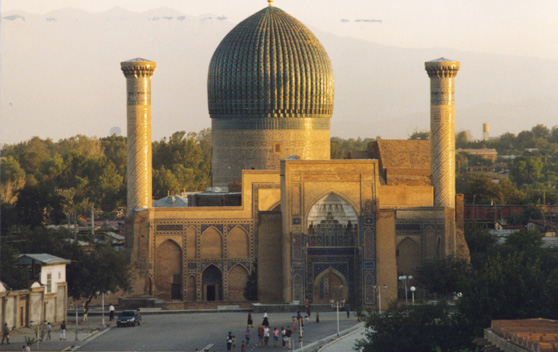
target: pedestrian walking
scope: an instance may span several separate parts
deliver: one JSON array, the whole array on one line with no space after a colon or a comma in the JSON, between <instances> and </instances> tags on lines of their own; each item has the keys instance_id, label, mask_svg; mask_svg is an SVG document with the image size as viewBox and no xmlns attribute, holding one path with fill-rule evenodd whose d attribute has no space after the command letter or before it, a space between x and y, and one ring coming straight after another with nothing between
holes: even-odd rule
<instances>
[{"instance_id":1,"label":"pedestrian walking","mask_svg":"<svg viewBox=\"0 0 558 352\"><path fill-rule=\"evenodd\" d=\"M263 343L264 329L262 325L260 325L258 329L258 333L259 345L261 347L263 347Z\"/></svg>"},{"instance_id":2,"label":"pedestrian walking","mask_svg":"<svg viewBox=\"0 0 558 352\"><path fill-rule=\"evenodd\" d=\"M227 350L228 351L230 351L232 347L232 341L233 343L232 336L232 335L230 331L229 332L226 338Z\"/></svg>"},{"instance_id":3,"label":"pedestrian walking","mask_svg":"<svg viewBox=\"0 0 558 352\"><path fill-rule=\"evenodd\" d=\"M278 346L279 334L279 330L275 327L273 331L273 335L274 345L275 347Z\"/></svg>"},{"instance_id":4,"label":"pedestrian walking","mask_svg":"<svg viewBox=\"0 0 558 352\"><path fill-rule=\"evenodd\" d=\"M109 321L114 321L115 308L113 304L111 303L109 306Z\"/></svg>"},{"instance_id":5,"label":"pedestrian walking","mask_svg":"<svg viewBox=\"0 0 558 352\"><path fill-rule=\"evenodd\" d=\"M244 341L242 341L241 348L241 352L246 352L246 345Z\"/></svg>"},{"instance_id":6,"label":"pedestrian walking","mask_svg":"<svg viewBox=\"0 0 558 352\"><path fill-rule=\"evenodd\" d=\"M262 324L262 326L269 326L269 324L270 326L267 312L265 309L264 314L264 316Z\"/></svg>"},{"instance_id":7,"label":"pedestrian walking","mask_svg":"<svg viewBox=\"0 0 558 352\"><path fill-rule=\"evenodd\" d=\"M250 311L248 314L247 323L247 327L252 328L253 328L253 323L252 314Z\"/></svg>"},{"instance_id":8,"label":"pedestrian walking","mask_svg":"<svg viewBox=\"0 0 558 352\"><path fill-rule=\"evenodd\" d=\"M285 348L286 344L286 329L283 327L281 327L281 336L282 344L282 348Z\"/></svg>"},{"instance_id":9,"label":"pedestrian walking","mask_svg":"<svg viewBox=\"0 0 558 352\"><path fill-rule=\"evenodd\" d=\"M316 312L316 323L319 323L320 322L319 313L320 312Z\"/></svg>"},{"instance_id":10,"label":"pedestrian walking","mask_svg":"<svg viewBox=\"0 0 558 352\"><path fill-rule=\"evenodd\" d=\"M306 296L305 299L305 311L308 318L312 317L311 316L310 304L308 296Z\"/></svg>"},{"instance_id":11,"label":"pedestrian walking","mask_svg":"<svg viewBox=\"0 0 558 352\"><path fill-rule=\"evenodd\" d=\"M297 329L297 323L296 316L293 316L292 321L292 331L296 333Z\"/></svg>"},{"instance_id":12,"label":"pedestrian walking","mask_svg":"<svg viewBox=\"0 0 558 352\"><path fill-rule=\"evenodd\" d=\"M27 345L23 346L23 351L26 352L31 352L31 345L28 343Z\"/></svg>"},{"instance_id":13,"label":"pedestrian walking","mask_svg":"<svg viewBox=\"0 0 558 352\"><path fill-rule=\"evenodd\" d=\"M287 343L287 347L290 351L292 345L291 342L292 332L288 326L286 331Z\"/></svg>"},{"instance_id":14,"label":"pedestrian walking","mask_svg":"<svg viewBox=\"0 0 558 352\"><path fill-rule=\"evenodd\" d=\"M268 346L269 339L270 335L270 330L268 326L267 326L265 327L264 328L264 345L267 346Z\"/></svg>"},{"instance_id":15,"label":"pedestrian walking","mask_svg":"<svg viewBox=\"0 0 558 352\"><path fill-rule=\"evenodd\" d=\"M8 341L7 342L7 344L10 344L9 339L10 337L9 332L9 328L7 324L8 323L4 323L2 331L2 339L1 344L4 344L4 340Z\"/></svg>"},{"instance_id":16,"label":"pedestrian walking","mask_svg":"<svg viewBox=\"0 0 558 352\"><path fill-rule=\"evenodd\" d=\"M247 328L245 333L245 337L246 345L248 346L250 342L251 334L248 328Z\"/></svg>"},{"instance_id":17,"label":"pedestrian walking","mask_svg":"<svg viewBox=\"0 0 558 352\"><path fill-rule=\"evenodd\" d=\"M50 322L47 322L46 329L47 334L46 338L47 342L49 340L51 340L51 333L52 327Z\"/></svg>"},{"instance_id":18,"label":"pedestrian walking","mask_svg":"<svg viewBox=\"0 0 558 352\"><path fill-rule=\"evenodd\" d=\"M349 303L347 303L346 308L347 319L348 318L350 318L350 314L351 308Z\"/></svg>"},{"instance_id":19,"label":"pedestrian walking","mask_svg":"<svg viewBox=\"0 0 558 352\"><path fill-rule=\"evenodd\" d=\"M60 326L60 340L66 340L66 323L64 320Z\"/></svg>"},{"instance_id":20,"label":"pedestrian walking","mask_svg":"<svg viewBox=\"0 0 558 352\"><path fill-rule=\"evenodd\" d=\"M232 344L233 352L236 352L236 338L234 335L232 338Z\"/></svg>"}]
</instances>

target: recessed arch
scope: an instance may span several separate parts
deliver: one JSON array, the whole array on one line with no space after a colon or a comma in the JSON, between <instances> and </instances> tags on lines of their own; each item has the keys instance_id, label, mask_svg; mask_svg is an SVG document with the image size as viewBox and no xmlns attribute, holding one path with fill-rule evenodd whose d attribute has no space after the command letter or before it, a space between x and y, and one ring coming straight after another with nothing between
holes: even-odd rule
<instances>
[{"instance_id":1,"label":"recessed arch","mask_svg":"<svg viewBox=\"0 0 558 352\"><path fill-rule=\"evenodd\" d=\"M201 258L206 258L210 259L221 258L223 257L223 241L221 232L214 227L210 227L205 230L201 236L200 245L200 250Z\"/></svg>"},{"instance_id":2,"label":"recessed arch","mask_svg":"<svg viewBox=\"0 0 558 352\"><path fill-rule=\"evenodd\" d=\"M236 226L228 233L227 238L227 258L249 258L249 238L248 234L246 230L240 226Z\"/></svg>"},{"instance_id":3,"label":"recessed arch","mask_svg":"<svg viewBox=\"0 0 558 352\"><path fill-rule=\"evenodd\" d=\"M182 251L180 247L175 241L168 239L161 243L156 249L156 256L155 260L156 266L155 270L156 272L155 278L156 296L163 299L181 299L182 267Z\"/></svg>"},{"instance_id":4,"label":"recessed arch","mask_svg":"<svg viewBox=\"0 0 558 352\"><path fill-rule=\"evenodd\" d=\"M399 274L409 275L410 274L414 274L416 267L420 264L421 258L421 254L420 247L414 240L409 237L406 237L398 244L397 249L397 269Z\"/></svg>"},{"instance_id":5,"label":"recessed arch","mask_svg":"<svg viewBox=\"0 0 558 352\"><path fill-rule=\"evenodd\" d=\"M269 208L269 211L280 211L281 209L281 201L278 201Z\"/></svg>"},{"instance_id":6,"label":"recessed arch","mask_svg":"<svg viewBox=\"0 0 558 352\"><path fill-rule=\"evenodd\" d=\"M244 296L244 291L249 274L245 267L239 264L237 264L230 269L228 277L228 301L245 301L246 299Z\"/></svg>"},{"instance_id":7,"label":"recessed arch","mask_svg":"<svg viewBox=\"0 0 558 352\"><path fill-rule=\"evenodd\" d=\"M321 272L314 281L313 288L313 302L321 304L329 304L331 299L336 300L343 300L347 301L349 297L349 286L348 281L344 275L333 267L329 267Z\"/></svg>"},{"instance_id":8,"label":"recessed arch","mask_svg":"<svg viewBox=\"0 0 558 352\"><path fill-rule=\"evenodd\" d=\"M321 198L311 207L307 217L309 241L309 246L314 247L352 247L356 245L358 217L356 211L346 200L334 193L330 193Z\"/></svg>"},{"instance_id":9,"label":"recessed arch","mask_svg":"<svg viewBox=\"0 0 558 352\"><path fill-rule=\"evenodd\" d=\"M223 299L222 291L223 287L223 276L221 270L216 266L212 264L205 268L202 274L203 297L202 297L204 301L219 301Z\"/></svg>"},{"instance_id":10,"label":"recessed arch","mask_svg":"<svg viewBox=\"0 0 558 352\"><path fill-rule=\"evenodd\" d=\"M308 218L310 218L312 210L319 203L324 202L328 203L331 202L333 197L337 197L339 202L340 203L344 203L350 207L345 210L351 209L351 212L354 212L356 218L358 218L359 211L360 207L349 199L336 190L330 189L330 190L323 192L318 196L315 197L309 204L305 210ZM309 221L307 225L310 225Z\"/></svg>"}]
</instances>

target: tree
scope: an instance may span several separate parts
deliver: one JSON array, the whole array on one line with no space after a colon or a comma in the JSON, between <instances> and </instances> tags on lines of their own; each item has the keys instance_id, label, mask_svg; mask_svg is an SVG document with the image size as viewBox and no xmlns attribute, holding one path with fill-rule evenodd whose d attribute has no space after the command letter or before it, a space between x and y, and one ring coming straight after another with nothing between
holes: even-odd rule
<instances>
[{"instance_id":1,"label":"tree","mask_svg":"<svg viewBox=\"0 0 558 352\"><path fill-rule=\"evenodd\" d=\"M85 314L87 314L91 300L99 293L115 292L121 290L126 292L131 289L131 274L129 264L123 252L116 252L110 245L102 244L98 244L94 250L78 258L74 258L73 263L69 266L67 271L69 295L76 300L85 299Z\"/></svg>"},{"instance_id":2,"label":"tree","mask_svg":"<svg viewBox=\"0 0 558 352\"><path fill-rule=\"evenodd\" d=\"M456 138L455 145L456 143L456 148L466 148L470 140L470 133L467 131L461 131L457 133Z\"/></svg>"},{"instance_id":3,"label":"tree","mask_svg":"<svg viewBox=\"0 0 558 352\"><path fill-rule=\"evenodd\" d=\"M15 204L15 210L21 224L27 225L34 227L50 224L60 224L66 217L63 211L64 207L64 199L61 195L57 194L53 188L47 185L40 185L38 186L26 186L18 192L18 199Z\"/></svg>"},{"instance_id":4,"label":"tree","mask_svg":"<svg viewBox=\"0 0 558 352\"><path fill-rule=\"evenodd\" d=\"M419 131L415 130L409 137L408 139L411 140L430 140L430 131Z\"/></svg>"},{"instance_id":5,"label":"tree","mask_svg":"<svg viewBox=\"0 0 558 352\"><path fill-rule=\"evenodd\" d=\"M446 257L448 258L425 261L418 267L415 278L420 286L429 292L440 295L442 297L447 298L461 291L460 284L464 277L470 274L470 266L465 260L453 257Z\"/></svg>"},{"instance_id":6,"label":"tree","mask_svg":"<svg viewBox=\"0 0 558 352\"><path fill-rule=\"evenodd\" d=\"M472 347L471 328L463 317L458 314L450 315L448 306L445 302L434 305L399 305L394 301L384 314L373 313L365 314L365 338L357 342L355 349L365 352L387 351L394 352L421 351L432 351L457 352Z\"/></svg>"},{"instance_id":7,"label":"tree","mask_svg":"<svg viewBox=\"0 0 558 352\"><path fill-rule=\"evenodd\" d=\"M15 202L17 198L16 195L17 191L25 185L25 181L26 175L24 170L20 166L17 160L12 157L7 157L1 160L0 171L0 194L2 202L11 204Z\"/></svg>"},{"instance_id":8,"label":"tree","mask_svg":"<svg viewBox=\"0 0 558 352\"><path fill-rule=\"evenodd\" d=\"M552 318L556 316L556 312L550 312L546 306L545 291L549 285L555 287L558 283L547 278L541 269L541 263L538 257L526 257L523 252L516 252L505 255L498 253L487 258L486 263L482 268L473 271L472 275L464 280L464 288L462 292L462 297L458 302L458 309L476 328L477 337L482 333L482 329L488 326L493 319L520 319L536 317L543 317Z\"/></svg>"},{"instance_id":9,"label":"tree","mask_svg":"<svg viewBox=\"0 0 558 352\"><path fill-rule=\"evenodd\" d=\"M543 168L543 163L540 157L533 156L529 157L520 157L515 159L510 170L510 175L513 181L520 185L531 184L537 181L541 176L541 172Z\"/></svg>"}]
</instances>

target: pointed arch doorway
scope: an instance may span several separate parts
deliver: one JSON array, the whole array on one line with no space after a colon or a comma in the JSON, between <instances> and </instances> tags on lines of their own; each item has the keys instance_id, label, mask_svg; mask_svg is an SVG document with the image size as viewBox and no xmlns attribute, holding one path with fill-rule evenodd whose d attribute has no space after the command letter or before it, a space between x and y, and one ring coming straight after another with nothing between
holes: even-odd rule
<instances>
[{"instance_id":1,"label":"pointed arch doorway","mask_svg":"<svg viewBox=\"0 0 558 352\"><path fill-rule=\"evenodd\" d=\"M203 272L202 276L203 296L203 301L221 301L223 298L222 292L223 288L223 281L222 274L221 270L214 265L209 265Z\"/></svg>"}]
</instances>

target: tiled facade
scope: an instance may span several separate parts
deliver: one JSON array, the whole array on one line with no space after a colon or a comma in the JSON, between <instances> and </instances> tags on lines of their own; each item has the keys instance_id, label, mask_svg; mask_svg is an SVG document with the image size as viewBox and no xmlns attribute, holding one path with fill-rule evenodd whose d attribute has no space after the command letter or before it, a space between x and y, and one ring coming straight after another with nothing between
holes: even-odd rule
<instances>
[{"instance_id":1,"label":"tiled facade","mask_svg":"<svg viewBox=\"0 0 558 352\"><path fill-rule=\"evenodd\" d=\"M257 268L258 300L263 303L287 303L296 302L327 303L332 299L344 299L356 307L378 306L378 288L386 286L381 296L384 305L397 296L398 274L411 274L422 260L462 253L456 249L464 246L462 222L456 222L454 184L448 181L454 166L448 144L442 141L453 128L453 81L444 77L432 86L437 98L432 100L437 109L450 118L434 131L442 137L433 137L432 163L427 141L378 141L374 150L376 156L366 154L361 160L330 160L330 119L333 109L333 75L327 54L315 36L303 24L271 5L238 25L222 42L211 61L208 82L209 109L212 120L212 168L213 186L240 186L240 193L229 193L232 206L214 206L223 197L204 193L188 207L153 207L142 200L150 191L151 173L129 173L127 246L136 276L134 292L190 304L201 302L245 302L244 292L250 273ZM145 67L148 63L122 63L128 82L128 167L132 170L150 170L150 123L148 118L137 128L137 114L148 117L148 94L138 86L148 87L149 81L137 67ZM145 148L136 148L134 143L143 143ZM132 65L134 69L126 71L126 65Z\"/></svg>"}]
</instances>

